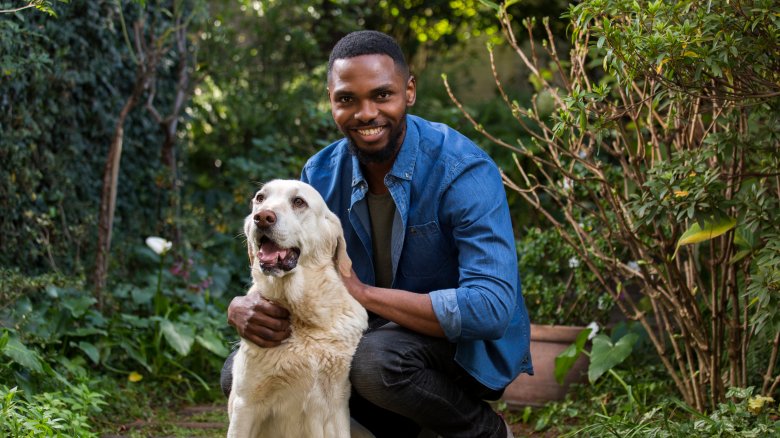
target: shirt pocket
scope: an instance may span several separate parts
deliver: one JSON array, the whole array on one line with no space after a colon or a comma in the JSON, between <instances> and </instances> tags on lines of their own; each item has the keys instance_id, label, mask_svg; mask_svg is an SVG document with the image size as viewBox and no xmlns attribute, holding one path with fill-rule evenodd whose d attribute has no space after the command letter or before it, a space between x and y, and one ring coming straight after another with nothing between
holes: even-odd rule
<instances>
[{"instance_id":1,"label":"shirt pocket","mask_svg":"<svg viewBox=\"0 0 780 438\"><path fill-rule=\"evenodd\" d=\"M410 279L433 279L439 277L447 277L453 267L457 268L457 258L455 253L447 242L437 223L433 221L420 225L414 225L407 227L402 256L400 262L400 270L403 277Z\"/></svg>"}]
</instances>

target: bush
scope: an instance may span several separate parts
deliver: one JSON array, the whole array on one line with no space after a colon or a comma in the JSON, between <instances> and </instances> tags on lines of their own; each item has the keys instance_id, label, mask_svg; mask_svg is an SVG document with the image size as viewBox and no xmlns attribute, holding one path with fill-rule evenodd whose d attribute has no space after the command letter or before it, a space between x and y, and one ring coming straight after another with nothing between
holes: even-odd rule
<instances>
[{"instance_id":1,"label":"bush","mask_svg":"<svg viewBox=\"0 0 780 438\"><path fill-rule=\"evenodd\" d=\"M90 391L85 385L73 386L69 392L46 393L38 394L27 399L21 398L18 388L10 388L0 385L0 416L4 419L0 424L0 435L11 437L61 437L84 438L97 437L98 435L91 431L89 416L101 412L100 406L104 404L103 394Z\"/></svg>"},{"instance_id":2,"label":"bush","mask_svg":"<svg viewBox=\"0 0 780 438\"><path fill-rule=\"evenodd\" d=\"M541 214L571 248L626 317L643 325L665 369L686 403L701 411L715 408L726 399L727 388L757 385L764 396L774 394L780 384L777 361L780 339L780 275L780 187L777 170L780 165L780 53L776 23L777 5L770 1L640 2L629 0L587 0L569 8L573 44L567 59L562 59L546 19L544 25L543 58L537 55L538 41L527 55L518 45L506 6L495 5L507 38L540 90L526 105L508 99L497 76L496 83L521 132L532 140L506 141L486 131L472 118L475 127L496 143L509 149L534 164L529 168L518 164L515 175L505 175L505 183ZM534 19L522 22L529 35L534 35ZM551 117L541 110L542 103L554 105ZM638 289L639 297L624 290Z\"/></svg>"},{"instance_id":3,"label":"bush","mask_svg":"<svg viewBox=\"0 0 780 438\"><path fill-rule=\"evenodd\" d=\"M519 257L518 264L522 279L523 295L533 322L539 324L587 325L593 321L605 327L609 321L609 314L613 306L611 295L598 292L600 286L592 273L584 267L574 250L561 239L556 230L534 227L526 230L517 243Z\"/></svg>"}]
</instances>

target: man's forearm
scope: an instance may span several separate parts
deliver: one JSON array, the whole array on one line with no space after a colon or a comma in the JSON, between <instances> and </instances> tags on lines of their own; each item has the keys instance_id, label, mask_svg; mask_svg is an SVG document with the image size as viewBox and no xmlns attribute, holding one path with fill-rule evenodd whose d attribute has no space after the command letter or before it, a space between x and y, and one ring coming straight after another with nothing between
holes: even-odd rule
<instances>
[{"instance_id":1,"label":"man's forearm","mask_svg":"<svg viewBox=\"0 0 780 438\"><path fill-rule=\"evenodd\" d=\"M426 294L421 294L403 290L380 288L359 283L350 288L350 293L368 310L386 319L416 332L435 337L444 337L444 333L437 317L434 312L430 297Z\"/></svg>"}]
</instances>

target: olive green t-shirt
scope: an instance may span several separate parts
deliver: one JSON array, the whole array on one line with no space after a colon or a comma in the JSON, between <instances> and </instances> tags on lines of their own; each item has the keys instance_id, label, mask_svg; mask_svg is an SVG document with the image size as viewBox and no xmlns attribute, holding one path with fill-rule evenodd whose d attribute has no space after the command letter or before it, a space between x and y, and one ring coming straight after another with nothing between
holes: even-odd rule
<instances>
[{"instance_id":1,"label":"olive green t-shirt","mask_svg":"<svg viewBox=\"0 0 780 438\"><path fill-rule=\"evenodd\" d=\"M392 286L393 280L391 246L391 238L393 222L396 208L394 202L390 193L376 195L369 192L367 199L372 231L374 269L377 287L388 288Z\"/></svg>"}]
</instances>

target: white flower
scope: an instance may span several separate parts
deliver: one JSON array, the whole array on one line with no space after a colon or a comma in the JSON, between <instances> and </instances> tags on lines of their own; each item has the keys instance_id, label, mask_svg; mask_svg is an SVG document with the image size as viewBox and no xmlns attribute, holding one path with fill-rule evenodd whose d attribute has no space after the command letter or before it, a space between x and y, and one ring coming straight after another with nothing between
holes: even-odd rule
<instances>
[{"instance_id":1,"label":"white flower","mask_svg":"<svg viewBox=\"0 0 780 438\"><path fill-rule=\"evenodd\" d=\"M158 255L164 255L170 250L172 246L172 242L166 240L160 237L153 236L149 237L145 240L146 245L151 249Z\"/></svg>"},{"instance_id":2,"label":"white flower","mask_svg":"<svg viewBox=\"0 0 780 438\"><path fill-rule=\"evenodd\" d=\"M569 268L574 269L578 268L580 265L580 263L579 259L575 257L571 257L568 261L568 264Z\"/></svg>"},{"instance_id":3,"label":"white flower","mask_svg":"<svg viewBox=\"0 0 780 438\"><path fill-rule=\"evenodd\" d=\"M638 262L635 261L631 261L627 263L628 268L636 272L639 272L640 270Z\"/></svg>"},{"instance_id":4,"label":"white flower","mask_svg":"<svg viewBox=\"0 0 780 438\"><path fill-rule=\"evenodd\" d=\"M592 340L597 334L599 332L600 328L597 322L594 321L589 324L588 324L587 328L591 329L591 331L588 337L588 340Z\"/></svg>"}]
</instances>

